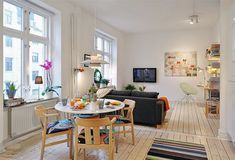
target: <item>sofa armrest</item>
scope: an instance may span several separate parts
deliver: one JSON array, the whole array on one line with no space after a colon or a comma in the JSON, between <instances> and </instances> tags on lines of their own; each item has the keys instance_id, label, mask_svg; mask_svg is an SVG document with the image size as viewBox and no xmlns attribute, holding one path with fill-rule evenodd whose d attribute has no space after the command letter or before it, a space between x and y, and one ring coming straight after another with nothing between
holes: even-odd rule
<instances>
[{"instance_id":1,"label":"sofa armrest","mask_svg":"<svg viewBox=\"0 0 235 160\"><path fill-rule=\"evenodd\" d=\"M161 123L162 125L163 120L164 122L165 116L166 115L164 109L165 111L164 106L165 108L164 104L165 105L163 101L161 100L157 100L156 105L156 109L157 111L155 112L160 112L161 114L160 113L161 117L159 117L160 119L159 120Z\"/></svg>"}]
</instances>

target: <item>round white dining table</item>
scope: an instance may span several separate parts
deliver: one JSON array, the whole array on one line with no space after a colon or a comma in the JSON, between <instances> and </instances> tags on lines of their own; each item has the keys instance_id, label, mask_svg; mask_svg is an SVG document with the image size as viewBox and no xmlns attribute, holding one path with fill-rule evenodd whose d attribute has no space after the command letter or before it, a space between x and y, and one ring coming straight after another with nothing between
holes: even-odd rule
<instances>
[{"instance_id":1,"label":"round white dining table","mask_svg":"<svg viewBox=\"0 0 235 160\"><path fill-rule=\"evenodd\" d=\"M112 112L120 110L125 107L125 104L122 102L117 100L109 99L104 99L104 104L102 109L100 109L97 103L93 102L92 102L85 106L85 108L81 109L76 109L76 110L68 104L65 106L63 106L62 102L58 102L55 106L55 109L61 112L73 114L100 114L105 113ZM120 105L105 105L106 102L120 102Z\"/></svg>"}]
</instances>

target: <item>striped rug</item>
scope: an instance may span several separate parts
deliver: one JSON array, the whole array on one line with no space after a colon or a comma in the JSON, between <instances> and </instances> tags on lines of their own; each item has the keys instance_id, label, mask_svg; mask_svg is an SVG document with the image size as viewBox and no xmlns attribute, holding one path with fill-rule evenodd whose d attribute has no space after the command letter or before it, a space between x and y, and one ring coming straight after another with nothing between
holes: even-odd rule
<instances>
[{"instance_id":1,"label":"striped rug","mask_svg":"<svg viewBox=\"0 0 235 160\"><path fill-rule=\"evenodd\" d=\"M205 148L203 145L191 143L176 141L172 140L162 139L156 138L153 143L150 149L146 158L146 160L207 160L207 155L205 149Z\"/></svg>"}]
</instances>

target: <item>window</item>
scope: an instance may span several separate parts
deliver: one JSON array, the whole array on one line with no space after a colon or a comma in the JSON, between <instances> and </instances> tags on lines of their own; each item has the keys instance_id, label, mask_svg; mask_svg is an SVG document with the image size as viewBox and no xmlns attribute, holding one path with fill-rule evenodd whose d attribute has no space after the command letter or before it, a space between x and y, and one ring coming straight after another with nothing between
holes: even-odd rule
<instances>
[{"instance_id":1,"label":"window","mask_svg":"<svg viewBox=\"0 0 235 160\"><path fill-rule=\"evenodd\" d=\"M13 58L5 57L5 71L12 71L12 62Z\"/></svg>"},{"instance_id":2,"label":"window","mask_svg":"<svg viewBox=\"0 0 235 160\"><path fill-rule=\"evenodd\" d=\"M34 52L32 54L32 62L34 63L38 63L38 53Z\"/></svg>"},{"instance_id":3,"label":"window","mask_svg":"<svg viewBox=\"0 0 235 160\"><path fill-rule=\"evenodd\" d=\"M6 47L12 47L12 38L8 36L7 37L6 35L5 40Z\"/></svg>"},{"instance_id":4,"label":"window","mask_svg":"<svg viewBox=\"0 0 235 160\"><path fill-rule=\"evenodd\" d=\"M98 53L98 55L102 57L103 59L104 60L108 62L109 64L102 65L101 70L100 68L103 78L110 79L111 81L111 69L112 47L112 42L113 42L112 38L109 37L99 32L96 32L95 39L95 48Z\"/></svg>"},{"instance_id":5,"label":"window","mask_svg":"<svg viewBox=\"0 0 235 160\"><path fill-rule=\"evenodd\" d=\"M15 5L12 2L12 4L5 1L3 3L3 26L8 28L18 30L22 30L23 24L23 8L19 6Z\"/></svg>"},{"instance_id":6,"label":"window","mask_svg":"<svg viewBox=\"0 0 235 160\"><path fill-rule=\"evenodd\" d=\"M34 96L38 95L39 89L32 89L32 95Z\"/></svg>"},{"instance_id":7,"label":"window","mask_svg":"<svg viewBox=\"0 0 235 160\"><path fill-rule=\"evenodd\" d=\"M3 78L4 82L10 81L15 83L18 89L16 93L16 97L31 98L36 98L34 94L38 91L38 87L40 87L41 92L44 88L44 84L39 86L34 84L35 76L44 76L44 69L39 65L44 63L45 59L48 59L49 55L48 56L50 45L49 47L50 41L49 33L50 21L50 14L43 10L43 11L24 1L7 0L3 2L3 42L4 70L4 74ZM44 77L44 82L46 85L46 80ZM23 97L23 95L27 95L27 97ZM29 89L23 89L25 88L31 88ZM28 22L30 23L23 23Z\"/></svg>"},{"instance_id":8,"label":"window","mask_svg":"<svg viewBox=\"0 0 235 160\"><path fill-rule=\"evenodd\" d=\"M12 23L12 12L8 10L5 10L5 14L4 15L5 19L5 23L9 25L13 24Z\"/></svg>"},{"instance_id":9,"label":"window","mask_svg":"<svg viewBox=\"0 0 235 160\"><path fill-rule=\"evenodd\" d=\"M39 71L32 71L32 81L35 81L36 76L40 75L39 74Z\"/></svg>"}]
</instances>

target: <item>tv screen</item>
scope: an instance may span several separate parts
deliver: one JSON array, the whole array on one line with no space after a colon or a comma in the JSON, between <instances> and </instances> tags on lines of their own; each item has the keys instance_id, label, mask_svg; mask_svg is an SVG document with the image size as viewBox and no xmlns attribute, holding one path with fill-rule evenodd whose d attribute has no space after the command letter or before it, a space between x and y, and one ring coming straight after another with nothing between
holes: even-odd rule
<instances>
[{"instance_id":1,"label":"tv screen","mask_svg":"<svg viewBox=\"0 0 235 160\"><path fill-rule=\"evenodd\" d=\"M133 82L144 82L155 83L156 81L156 68L133 68Z\"/></svg>"}]
</instances>

